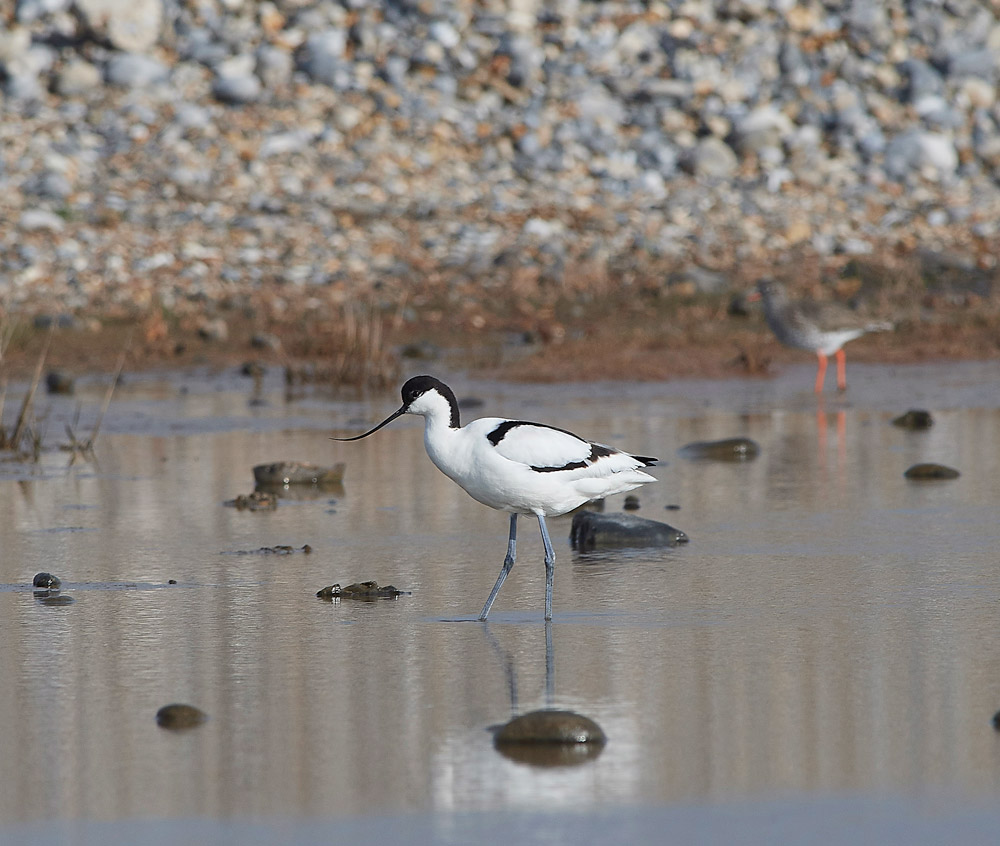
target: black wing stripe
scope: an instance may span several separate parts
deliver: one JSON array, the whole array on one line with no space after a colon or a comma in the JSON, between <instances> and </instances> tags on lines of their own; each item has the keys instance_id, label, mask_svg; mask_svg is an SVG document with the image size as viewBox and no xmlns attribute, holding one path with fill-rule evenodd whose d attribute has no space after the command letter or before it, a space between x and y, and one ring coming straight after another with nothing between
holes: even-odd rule
<instances>
[{"instance_id":1,"label":"black wing stripe","mask_svg":"<svg viewBox=\"0 0 1000 846\"><path fill-rule=\"evenodd\" d=\"M570 462L561 466L551 466L545 467L535 466L531 466L531 469L537 472L553 472L580 469L590 465L600 458L614 454L617 450L603 445L591 443L591 453L587 459L580 461Z\"/></svg>"}]
</instances>

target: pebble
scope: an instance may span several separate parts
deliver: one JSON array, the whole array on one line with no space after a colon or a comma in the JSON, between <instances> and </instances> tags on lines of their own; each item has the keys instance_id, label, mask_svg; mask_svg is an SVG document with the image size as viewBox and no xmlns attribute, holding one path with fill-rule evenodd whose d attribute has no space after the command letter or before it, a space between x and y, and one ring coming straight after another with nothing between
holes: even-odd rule
<instances>
[{"instance_id":1,"label":"pebble","mask_svg":"<svg viewBox=\"0 0 1000 846\"><path fill-rule=\"evenodd\" d=\"M893 425L902 428L912 430L922 430L930 428L934 422L930 412L922 409L911 409L891 421Z\"/></svg>"},{"instance_id":2,"label":"pebble","mask_svg":"<svg viewBox=\"0 0 1000 846\"><path fill-rule=\"evenodd\" d=\"M912 466L906 470L904 474L905 478L913 480L945 480L960 478L960 472L953 468L947 466L934 463L921 463Z\"/></svg>"},{"instance_id":3,"label":"pebble","mask_svg":"<svg viewBox=\"0 0 1000 846\"><path fill-rule=\"evenodd\" d=\"M315 485L325 485L338 484L342 481L346 464L342 462L326 467L295 461L281 461L253 466L254 481L259 485L290 485L294 484Z\"/></svg>"},{"instance_id":4,"label":"pebble","mask_svg":"<svg viewBox=\"0 0 1000 846\"><path fill-rule=\"evenodd\" d=\"M755 459L760 453L760 447L755 441L744 437L737 437L720 440L688 443L679 449L679 454L686 458L700 460L710 460L740 462Z\"/></svg>"},{"instance_id":5,"label":"pebble","mask_svg":"<svg viewBox=\"0 0 1000 846\"><path fill-rule=\"evenodd\" d=\"M539 284L566 286L581 267L607 267L659 279L666 259L676 268L785 258L790 243L821 256L905 253L926 242L981 258L971 237L995 237L1000 211L1000 119L995 88L1000 60L998 13L986 5L919 0L899 5L705 1L625 7L587 2L480 5L437 0L380 5L363 0L289 0L254 4L241 0L18 0L0 37L0 144L0 219L17 223L0 234L0 296L8 309L122 312L168 303L178 319L252 305L294 321L305 311L322 320L363 295L392 307L412 295L413 277L438 278L456 302L486 273L496 286L519 282L529 262L542 270ZM169 267L144 265L158 252L175 257ZM192 239L208 251L202 256L182 252Z\"/></svg>"},{"instance_id":6,"label":"pebble","mask_svg":"<svg viewBox=\"0 0 1000 846\"><path fill-rule=\"evenodd\" d=\"M161 707L156 714L157 725L164 729L179 730L192 728L201 724L207 720L207 715L200 709L192 705L180 703L173 703Z\"/></svg>"},{"instance_id":7,"label":"pebble","mask_svg":"<svg viewBox=\"0 0 1000 846\"><path fill-rule=\"evenodd\" d=\"M322 588L315 594L320 599L356 599L365 601L379 599L394 599L409 593L398 589L391 585L382 586L372 579L364 582L350 584L342 588L339 583Z\"/></svg>"},{"instance_id":8,"label":"pebble","mask_svg":"<svg viewBox=\"0 0 1000 846\"><path fill-rule=\"evenodd\" d=\"M596 722L590 718L572 711L556 709L542 709L515 717L498 729L494 736L496 745L520 743L545 744L554 743L579 744L590 743L602 745L607 741L606 734Z\"/></svg>"}]
</instances>

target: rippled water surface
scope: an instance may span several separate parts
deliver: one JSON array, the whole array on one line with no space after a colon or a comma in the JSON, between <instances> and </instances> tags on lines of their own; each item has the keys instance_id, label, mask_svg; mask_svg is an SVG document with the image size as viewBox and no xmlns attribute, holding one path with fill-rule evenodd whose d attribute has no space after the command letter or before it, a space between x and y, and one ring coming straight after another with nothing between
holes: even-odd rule
<instances>
[{"instance_id":1,"label":"rippled water surface","mask_svg":"<svg viewBox=\"0 0 1000 846\"><path fill-rule=\"evenodd\" d=\"M285 396L276 377L255 399L250 383L230 374L132 378L116 396L90 461L52 450L36 465L0 465L0 842L132 840L258 842L405 838L421 842L578 842L622 835L653 841L669 830L692 837L740 835L755 843L806 832L820 819L834 843L846 816L898 842L933 842L939 827L974 843L996 835L1000 740L990 721L1000 706L1000 374L995 363L895 368L851 366L849 393L815 400L809 367L791 368L772 381L522 386L453 379L458 394L484 400L465 417L498 415L539 420L666 461L640 494L640 516L667 521L690 534L691 544L674 550L579 554L568 546L570 517L549 520L557 555L553 625L545 638L541 543L533 520L519 523L518 562L485 627L475 622L505 552L507 517L474 502L429 463L417 418L404 418L362 442L338 445L327 438L380 420L399 405L396 393L356 400ZM510 759L495 749L489 729L516 714L548 706L572 709L597 720L609 738L601 754L576 766L539 766ZM238 511L222 503L253 488L252 465L284 459L348 464L343 488L284 498L274 512ZM85 433L104 392L96 381L70 399L45 399L47 441L54 446L77 411ZM761 457L743 464L695 462L676 455L686 442L747 436L761 444ZM314 597L318 588L367 578L413 592L394 601L330 603ZM196 704L210 715L205 725L181 734L157 728L155 711L171 701ZM902 472L921 460L945 463L963 472L955 482L908 482ZM71 605L43 605L29 585L39 570L58 574ZM937 422L928 432L904 432L889 421L909 407L928 408ZM312 554L273 555L258 550L281 544L312 547Z\"/></svg>"}]
</instances>

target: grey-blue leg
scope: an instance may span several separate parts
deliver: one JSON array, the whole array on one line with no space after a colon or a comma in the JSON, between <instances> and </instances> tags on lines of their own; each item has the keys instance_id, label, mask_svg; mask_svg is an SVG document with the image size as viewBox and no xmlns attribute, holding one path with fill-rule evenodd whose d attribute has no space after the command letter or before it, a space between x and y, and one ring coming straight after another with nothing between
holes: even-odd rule
<instances>
[{"instance_id":1,"label":"grey-blue leg","mask_svg":"<svg viewBox=\"0 0 1000 846\"><path fill-rule=\"evenodd\" d=\"M546 588L545 597L545 620L552 620L552 598L554 575L554 566L555 556L547 530L546 524L543 516L538 514L538 520L545 551Z\"/></svg>"},{"instance_id":2,"label":"grey-blue leg","mask_svg":"<svg viewBox=\"0 0 1000 846\"><path fill-rule=\"evenodd\" d=\"M499 575L479 617L479 621L485 621L492 606L507 576L514 565L516 550L516 529L517 513L512 513L510 519L508 550Z\"/></svg>"}]
</instances>

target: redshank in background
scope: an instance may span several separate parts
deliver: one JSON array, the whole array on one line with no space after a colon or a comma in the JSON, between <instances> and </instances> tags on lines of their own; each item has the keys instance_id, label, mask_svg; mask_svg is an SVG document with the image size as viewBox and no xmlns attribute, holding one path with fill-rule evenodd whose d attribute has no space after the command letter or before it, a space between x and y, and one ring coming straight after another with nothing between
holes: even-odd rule
<instances>
[{"instance_id":1,"label":"redshank in background","mask_svg":"<svg viewBox=\"0 0 1000 846\"><path fill-rule=\"evenodd\" d=\"M779 341L790 347L814 352L818 359L818 369L815 387L816 394L822 392L829 355L836 357L838 390L846 390L846 358L843 345L870 332L887 331L893 328L893 323L865 321L849 309L834 303L820 303L806 300L792 301L781 284L771 279L763 279L758 282L749 300L762 299L766 321Z\"/></svg>"}]
</instances>

